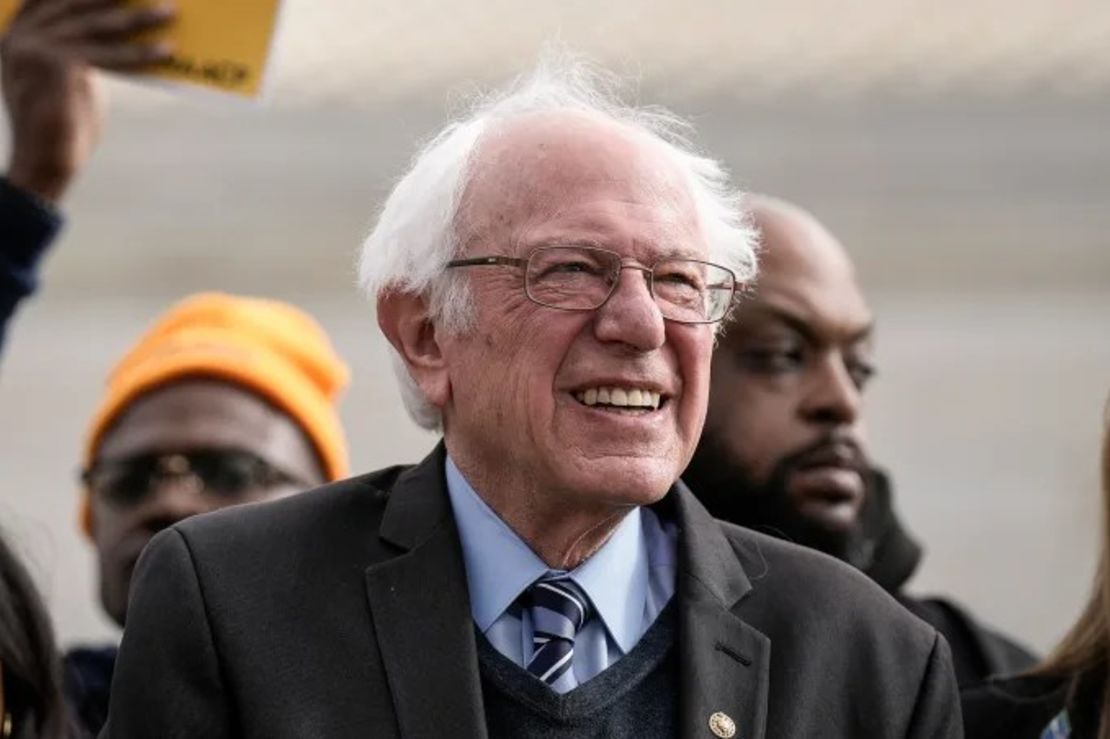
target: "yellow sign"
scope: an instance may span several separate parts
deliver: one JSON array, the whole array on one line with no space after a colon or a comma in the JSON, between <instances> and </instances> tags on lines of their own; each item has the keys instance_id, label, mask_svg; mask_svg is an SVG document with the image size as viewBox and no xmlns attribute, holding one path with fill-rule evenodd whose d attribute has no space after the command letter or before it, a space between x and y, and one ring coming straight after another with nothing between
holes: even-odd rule
<instances>
[{"instance_id":1,"label":"yellow sign","mask_svg":"<svg viewBox=\"0 0 1110 739\"><path fill-rule=\"evenodd\" d=\"M140 75L199 85L249 97L258 95L261 89L280 7L281 0L173 0L177 16L166 28L143 35L143 40L167 40L173 45L173 58L167 62L139 71ZM0 0L0 32L6 29L22 0ZM158 5L157 0L126 0L128 5Z\"/></svg>"}]
</instances>

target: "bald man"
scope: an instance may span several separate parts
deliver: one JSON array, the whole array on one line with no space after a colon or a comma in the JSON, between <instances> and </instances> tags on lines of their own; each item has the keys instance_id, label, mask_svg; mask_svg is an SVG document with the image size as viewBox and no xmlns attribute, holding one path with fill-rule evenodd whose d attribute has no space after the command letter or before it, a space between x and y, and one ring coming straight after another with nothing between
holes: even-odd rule
<instances>
[{"instance_id":1,"label":"bald man","mask_svg":"<svg viewBox=\"0 0 1110 739\"><path fill-rule=\"evenodd\" d=\"M951 645L960 685L1030 666L1034 658L1028 651L978 624L965 610L947 600L909 598L902 589L918 565L922 550L900 525L892 506L888 479L870 462L862 397L873 374L873 315L859 287L852 262L838 240L806 210L781 200L761 195L752 200L753 214L762 235L761 273L754 293L741 301L714 354L708 415L700 443L683 478L715 517L774 534L829 554L862 570L910 610L943 633Z\"/></svg>"}]
</instances>

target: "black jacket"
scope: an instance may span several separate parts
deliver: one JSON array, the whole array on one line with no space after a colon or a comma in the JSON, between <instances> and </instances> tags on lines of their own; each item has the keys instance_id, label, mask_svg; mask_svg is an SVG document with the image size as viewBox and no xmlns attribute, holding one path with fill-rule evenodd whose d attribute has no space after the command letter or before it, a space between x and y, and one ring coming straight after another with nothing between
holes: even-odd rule
<instances>
[{"instance_id":1,"label":"black jacket","mask_svg":"<svg viewBox=\"0 0 1110 739\"><path fill-rule=\"evenodd\" d=\"M862 513L867 551L863 555L862 570L914 614L941 632L949 643L958 680L961 687L978 684L992 676L1013 674L1029 668L1038 660L1031 652L1007 637L980 623L962 607L947 599L931 597L926 598L911 596L904 592L904 587L919 565L923 551L902 525L895 512L888 476L876 469L872 474L866 503Z\"/></svg>"},{"instance_id":2,"label":"black jacket","mask_svg":"<svg viewBox=\"0 0 1110 739\"><path fill-rule=\"evenodd\" d=\"M343 737L483 737L485 732L475 638L461 548L446 491L442 445L419 466L391 468L275 502L228 509L188 519L155 536L138 565L113 685L106 737L113 739ZM712 519L681 483L656 507L659 515L677 523L680 531L677 591L680 737L709 737L709 717L718 711L732 716L743 739L945 739L963 736L958 699L947 645L934 629L914 618L858 571L823 555Z\"/></svg>"},{"instance_id":3,"label":"black jacket","mask_svg":"<svg viewBox=\"0 0 1110 739\"><path fill-rule=\"evenodd\" d=\"M1095 739L1099 729L1098 720L1105 680L1098 677L1101 672L1076 679L1046 676L1025 676L991 681L965 691L962 697L965 713L966 736L975 739L1041 739L1047 726L1066 709L1071 730L1070 739Z\"/></svg>"}]
</instances>

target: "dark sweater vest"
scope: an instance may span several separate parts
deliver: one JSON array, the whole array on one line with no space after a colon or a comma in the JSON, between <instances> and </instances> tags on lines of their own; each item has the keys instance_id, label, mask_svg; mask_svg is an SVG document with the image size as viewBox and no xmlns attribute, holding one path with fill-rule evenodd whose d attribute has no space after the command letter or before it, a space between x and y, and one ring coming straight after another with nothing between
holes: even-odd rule
<instances>
[{"instance_id":1,"label":"dark sweater vest","mask_svg":"<svg viewBox=\"0 0 1110 739\"><path fill-rule=\"evenodd\" d=\"M497 651L483 636L479 635L478 647L483 700L489 735L492 739L580 739L584 738L633 739L675 737L678 715L678 664L674 645L676 632L673 598L631 651L592 679L565 694L559 694Z\"/></svg>"}]
</instances>

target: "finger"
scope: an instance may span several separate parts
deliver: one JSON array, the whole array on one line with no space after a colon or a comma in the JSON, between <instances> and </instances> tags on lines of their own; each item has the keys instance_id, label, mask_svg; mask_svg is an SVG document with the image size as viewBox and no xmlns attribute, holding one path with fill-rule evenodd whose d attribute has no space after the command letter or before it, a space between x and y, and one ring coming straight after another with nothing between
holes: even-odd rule
<instances>
[{"instance_id":1,"label":"finger","mask_svg":"<svg viewBox=\"0 0 1110 739\"><path fill-rule=\"evenodd\" d=\"M17 18L24 16L34 11L37 6L45 5L53 3L57 3L57 0L24 0L19 6L15 16Z\"/></svg>"},{"instance_id":2,"label":"finger","mask_svg":"<svg viewBox=\"0 0 1110 739\"><path fill-rule=\"evenodd\" d=\"M110 40L125 39L136 33L165 25L173 16L173 11L165 7L141 8L125 8L104 9L85 14L59 25L49 36L60 41L80 41L97 39Z\"/></svg>"},{"instance_id":3,"label":"finger","mask_svg":"<svg viewBox=\"0 0 1110 739\"><path fill-rule=\"evenodd\" d=\"M77 18L86 13L124 5L122 0L35 0L35 7L24 5L20 13L20 20L30 26L41 29L49 28L58 23Z\"/></svg>"},{"instance_id":4,"label":"finger","mask_svg":"<svg viewBox=\"0 0 1110 739\"><path fill-rule=\"evenodd\" d=\"M100 68L115 71L134 71L153 64L167 61L172 56L172 46L165 42L151 44L133 42L107 45L103 44L89 44L76 47L70 52L74 57Z\"/></svg>"},{"instance_id":5,"label":"finger","mask_svg":"<svg viewBox=\"0 0 1110 739\"><path fill-rule=\"evenodd\" d=\"M60 11L72 5L72 0L23 0L19 5L16 17L22 17L35 12Z\"/></svg>"}]
</instances>

